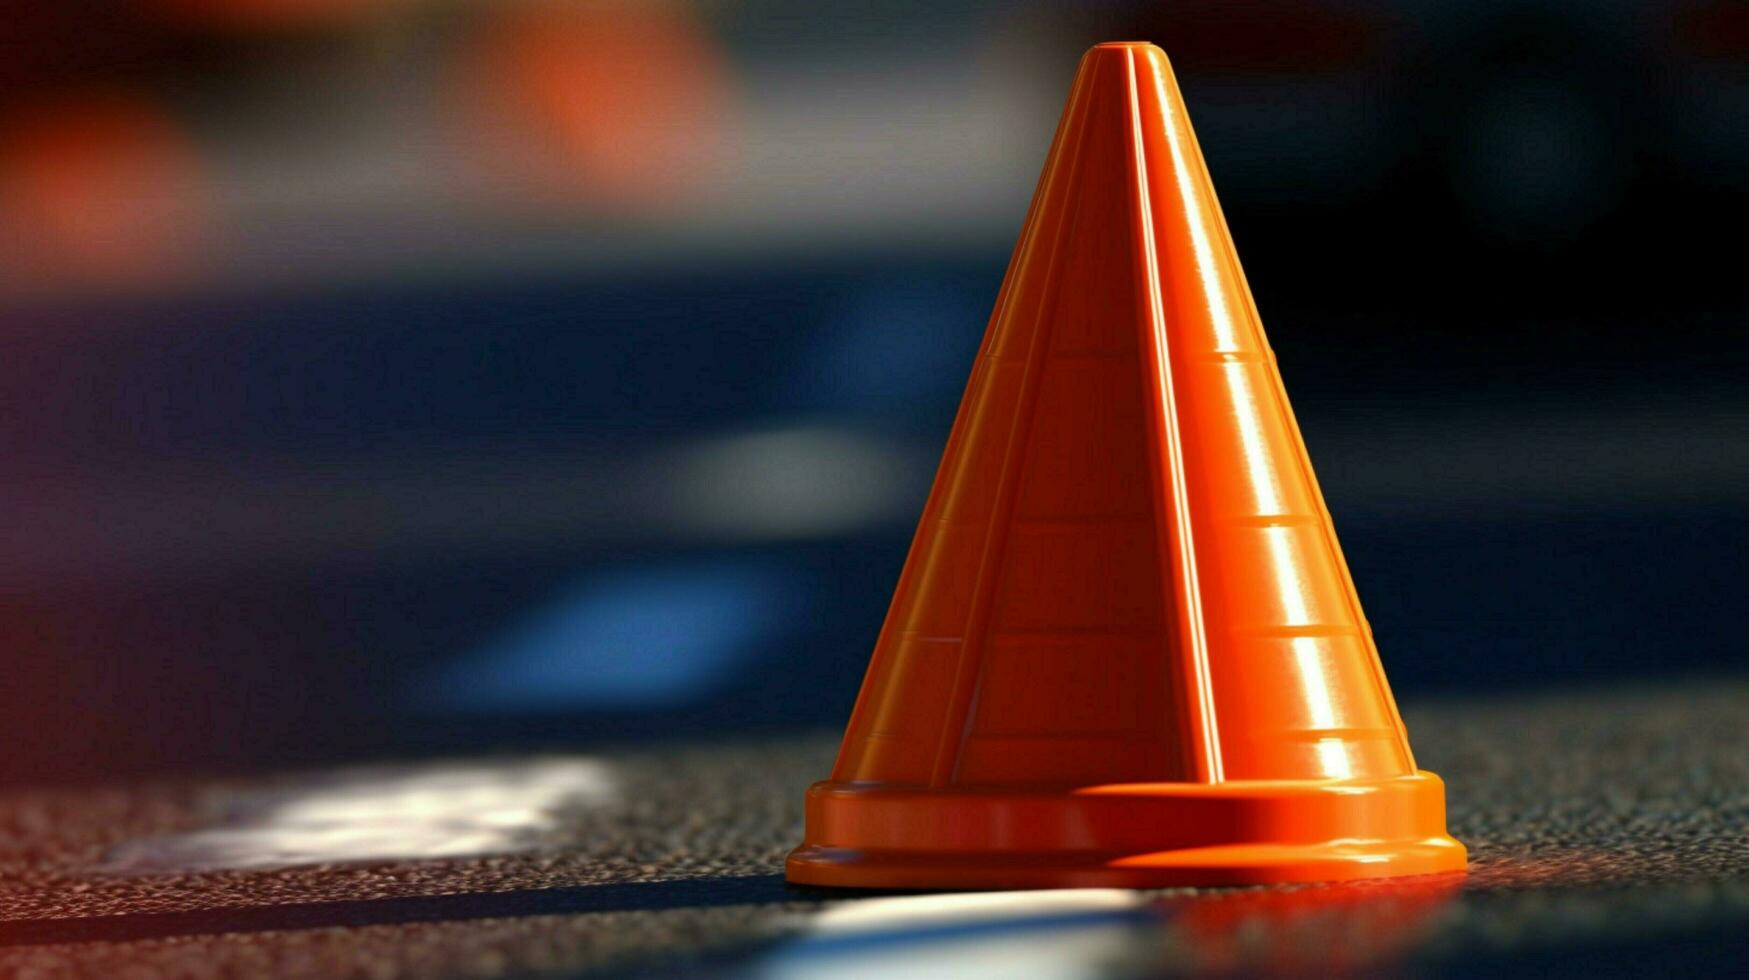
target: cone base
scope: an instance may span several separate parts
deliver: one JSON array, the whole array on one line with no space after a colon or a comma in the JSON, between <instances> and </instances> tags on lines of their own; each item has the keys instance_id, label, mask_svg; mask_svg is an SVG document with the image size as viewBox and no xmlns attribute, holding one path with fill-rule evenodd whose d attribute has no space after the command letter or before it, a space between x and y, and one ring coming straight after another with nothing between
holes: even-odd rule
<instances>
[{"instance_id":1,"label":"cone base","mask_svg":"<svg viewBox=\"0 0 1749 980\"><path fill-rule=\"evenodd\" d=\"M1424 841L1285 846L1247 845L1159 852L1108 859L1099 856L1056 858L1018 854L972 859L923 854L880 854L804 846L791 854L786 863L786 880L798 885L886 890L937 889L964 890L1006 890L1097 887L1119 888L1213 887L1348 881L1463 872L1466 864L1463 846L1449 837Z\"/></svg>"},{"instance_id":2,"label":"cone base","mask_svg":"<svg viewBox=\"0 0 1749 980\"><path fill-rule=\"evenodd\" d=\"M786 862L787 879L795 884L876 889L985 889L1216 886L1338 881L1458 872L1466 867L1465 847L1445 833L1443 784L1430 772L1377 780L1238 781L1215 784L1160 783L1089 787L1054 793L944 790L819 783L808 794L808 839Z\"/></svg>"}]
</instances>

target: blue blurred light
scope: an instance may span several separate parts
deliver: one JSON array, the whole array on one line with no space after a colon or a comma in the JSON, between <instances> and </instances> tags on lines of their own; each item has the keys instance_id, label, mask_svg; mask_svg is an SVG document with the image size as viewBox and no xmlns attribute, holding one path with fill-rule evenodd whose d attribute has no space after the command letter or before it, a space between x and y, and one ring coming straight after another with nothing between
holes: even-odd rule
<instances>
[{"instance_id":1,"label":"blue blurred light","mask_svg":"<svg viewBox=\"0 0 1749 980\"><path fill-rule=\"evenodd\" d=\"M595 709L644 709L682 705L711 691L771 646L794 623L804 584L796 569L759 561L720 561L660 565L598 576L521 621L487 646L448 665L419 687L417 700L427 708L457 713Z\"/></svg>"}]
</instances>

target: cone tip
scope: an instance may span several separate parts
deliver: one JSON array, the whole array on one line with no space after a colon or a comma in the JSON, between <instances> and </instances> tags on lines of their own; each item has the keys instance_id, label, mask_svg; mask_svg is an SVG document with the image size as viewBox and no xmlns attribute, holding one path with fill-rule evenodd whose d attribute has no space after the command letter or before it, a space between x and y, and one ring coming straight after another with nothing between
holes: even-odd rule
<instances>
[{"instance_id":1,"label":"cone tip","mask_svg":"<svg viewBox=\"0 0 1749 980\"><path fill-rule=\"evenodd\" d=\"M1083 60L1089 62L1113 58L1127 59L1131 55L1135 56L1140 64L1159 66L1164 69L1170 63L1164 51L1153 43L1145 41L1114 41L1096 44L1087 50Z\"/></svg>"},{"instance_id":2,"label":"cone tip","mask_svg":"<svg viewBox=\"0 0 1749 980\"><path fill-rule=\"evenodd\" d=\"M1100 51L1128 51L1164 53L1153 42L1143 41L1112 41L1095 44L1089 53Z\"/></svg>"}]
</instances>

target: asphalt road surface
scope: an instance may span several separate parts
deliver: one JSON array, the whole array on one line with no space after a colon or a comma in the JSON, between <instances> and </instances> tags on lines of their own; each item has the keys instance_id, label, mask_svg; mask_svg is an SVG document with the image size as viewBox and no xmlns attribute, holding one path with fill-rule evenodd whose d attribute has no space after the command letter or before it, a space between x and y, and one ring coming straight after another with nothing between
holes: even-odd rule
<instances>
[{"instance_id":1,"label":"asphalt road surface","mask_svg":"<svg viewBox=\"0 0 1749 980\"><path fill-rule=\"evenodd\" d=\"M1717 678L1404 706L1419 762L1448 780L1451 831L1472 848L1468 875L1342 886L1137 893L1101 889L989 895L850 895L792 888L781 880L781 859L800 836L802 789L828 770L837 735L667 746L596 754L425 759L256 779L11 792L0 803L0 977L475 977L579 975L807 977L872 976L1145 976L1199 973L1615 974L1744 972L1749 950L1749 680Z\"/></svg>"}]
</instances>

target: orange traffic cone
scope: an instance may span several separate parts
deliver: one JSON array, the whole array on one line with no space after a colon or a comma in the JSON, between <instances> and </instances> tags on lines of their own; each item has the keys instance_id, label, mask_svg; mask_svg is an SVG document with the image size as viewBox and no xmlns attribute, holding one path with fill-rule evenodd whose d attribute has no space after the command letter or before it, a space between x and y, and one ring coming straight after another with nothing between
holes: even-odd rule
<instances>
[{"instance_id":1,"label":"orange traffic cone","mask_svg":"<svg viewBox=\"0 0 1749 980\"><path fill-rule=\"evenodd\" d=\"M808 791L806 841L787 861L793 883L880 888L991 888L1206 885L1366 878L1462 870L1466 851L1445 832L1443 783L1416 766L1165 55L1150 44L1097 45L1082 62L831 778Z\"/></svg>"}]
</instances>

